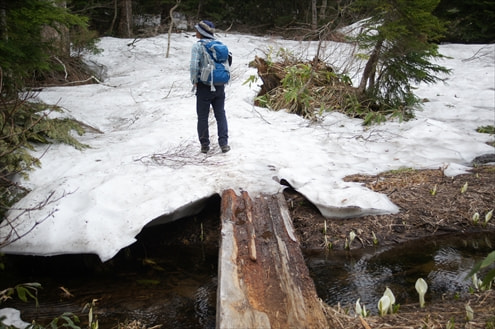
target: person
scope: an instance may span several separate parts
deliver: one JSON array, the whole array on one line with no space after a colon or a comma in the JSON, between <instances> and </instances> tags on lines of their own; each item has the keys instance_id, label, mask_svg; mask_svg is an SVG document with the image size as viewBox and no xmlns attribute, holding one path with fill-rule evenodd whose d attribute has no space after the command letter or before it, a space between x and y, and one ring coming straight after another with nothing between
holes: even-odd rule
<instances>
[{"instance_id":1,"label":"person","mask_svg":"<svg viewBox=\"0 0 495 329\"><path fill-rule=\"evenodd\" d=\"M190 70L190 79L196 91L197 131L202 153L207 153L210 149L210 145L208 121L210 109L210 105L213 109L217 125L218 141L220 148L223 153L230 151L230 147L228 143L228 125L224 107L225 101L225 85L216 85L213 91L210 85L202 83L199 78L203 62L203 46L201 42L202 39L215 39L214 35L215 27L213 23L207 20L203 20L195 25L196 32L196 36L199 40L193 45L191 53Z\"/></svg>"}]
</instances>

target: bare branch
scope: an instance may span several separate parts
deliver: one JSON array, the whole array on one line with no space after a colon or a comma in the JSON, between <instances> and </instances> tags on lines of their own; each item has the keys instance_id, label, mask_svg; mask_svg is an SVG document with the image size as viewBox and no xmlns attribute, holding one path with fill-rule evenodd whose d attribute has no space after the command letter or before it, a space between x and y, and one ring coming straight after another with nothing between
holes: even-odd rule
<instances>
[{"instance_id":1,"label":"bare branch","mask_svg":"<svg viewBox=\"0 0 495 329\"><path fill-rule=\"evenodd\" d=\"M34 206L29 208L10 208L10 212L18 212L18 214L12 218L5 218L0 224L0 230L7 230L7 232L4 236L0 236L0 247L5 247L24 237L34 230L39 225L54 214L58 209L54 209L50 210L47 215L28 224L26 229L21 232L19 231L19 227L27 220L31 218L31 212L39 211L50 205L55 203L68 195L72 194L74 192L65 192L60 196L56 198L53 198L55 192L51 191L45 199Z\"/></svg>"}]
</instances>

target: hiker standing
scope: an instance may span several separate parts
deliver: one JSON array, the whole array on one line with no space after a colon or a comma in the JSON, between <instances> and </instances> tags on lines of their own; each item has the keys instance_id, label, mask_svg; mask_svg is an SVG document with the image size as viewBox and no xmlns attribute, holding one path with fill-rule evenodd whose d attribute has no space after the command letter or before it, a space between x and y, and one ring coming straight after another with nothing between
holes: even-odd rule
<instances>
[{"instance_id":1,"label":"hiker standing","mask_svg":"<svg viewBox=\"0 0 495 329\"><path fill-rule=\"evenodd\" d=\"M222 152L224 153L230 150L228 143L228 126L224 107L225 99L225 88L224 84L216 85L201 81L201 73L206 64L204 55L205 53L204 42L215 39L214 34L215 28L213 23L207 20L203 20L195 25L196 32L196 36L199 40L193 45L191 54L190 69L190 77L191 81L196 88L196 108L198 121L197 122L197 131L202 153L207 153L210 149L208 119L211 105L217 124L218 142Z\"/></svg>"}]
</instances>

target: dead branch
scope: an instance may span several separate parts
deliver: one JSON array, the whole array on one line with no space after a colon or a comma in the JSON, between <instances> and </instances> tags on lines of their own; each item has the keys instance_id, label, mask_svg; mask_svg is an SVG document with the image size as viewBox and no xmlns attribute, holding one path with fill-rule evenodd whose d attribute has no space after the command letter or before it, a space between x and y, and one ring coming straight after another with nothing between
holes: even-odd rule
<instances>
[{"instance_id":1,"label":"dead branch","mask_svg":"<svg viewBox=\"0 0 495 329\"><path fill-rule=\"evenodd\" d=\"M170 42L172 29L174 24L173 15L174 10L178 7L181 1L182 0L176 0L176 4L171 8L169 13L171 21L170 24L168 32L168 40L167 47L166 58L169 58Z\"/></svg>"},{"instance_id":2,"label":"dead branch","mask_svg":"<svg viewBox=\"0 0 495 329\"><path fill-rule=\"evenodd\" d=\"M50 210L47 215L40 219L34 221L28 229L21 232L18 230L19 226L31 218L31 212L40 211L46 207L55 203L74 192L65 192L59 197L53 198L55 191L51 191L47 197L36 205L29 208L16 208L14 207L10 208L11 212L15 211L19 212L14 218L5 218L0 224L0 230L7 230L7 232L4 236L0 236L0 248L7 246L24 237L34 230L39 225L54 214L58 209L54 209ZM26 216L23 221L21 220L25 214Z\"/></svg>"},{"instance_id":3,"label":"dead branch","mask_svg":"<svg viewBox=\"0 0 495 329\"><path fill-rule=\"evenodd\" d=\"M139 161L146 165L164 166L169 168L178 169L188 165L199 165L203 166L206 164L215 165L219 165L220 161L212 161L210 155L199 155L198 153L197 144L190 142L183 142L176 146L170 148L164 152L160 153L155 153L151 155L146 155L136 159L133 161Z\"/></svg>"}]
</instances>

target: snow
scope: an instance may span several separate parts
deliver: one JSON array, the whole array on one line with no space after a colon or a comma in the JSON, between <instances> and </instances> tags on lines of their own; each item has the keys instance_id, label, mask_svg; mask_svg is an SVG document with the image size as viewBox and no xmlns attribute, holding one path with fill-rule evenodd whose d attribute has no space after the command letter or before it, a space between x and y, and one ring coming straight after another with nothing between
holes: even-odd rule
<instances>
[{"instance_id":1,"label":"snow","mask_svg":"<svg viewBox=\"0 0 495 329\"><path fill-rule=\"evenodd\" d=\"M438 63L454 70L444 83L417 86L416 95L428 100L412 121L392 122L365 128L361 120L348 118L340 113L326 113L317 124L283 111L275 112L252 105L260 86L243 83L257 71L247 65L257 55L263 57L269 46L276 50L281 47L312 58L316 52L317 43L288 41L276 38L231 34L219 36L234 53L233 80L227 87L226 109L232 150L224 155L216 144L216 123L211 115L210 130L213 149L207 156L201 154L196 134L195 100L189 79L190 48L196 40L192 33L172 34L170 56L166 59L167 35L135 40L105 37L100 42L101 54L87 56L87 60L105 74L102 84L45 88L38 96L41 101L60 106L66 111L62 114L95 128L77 139L91 147L80 151L66 145L42 146L34 153L41 158L42 166L31 173L29 180L19 180L32 191L9 212L9 220L17 225L16 232L24 237L0 249L4 253L48 256L75 253L95 253L104 261L109 260L121 249L133 243L143 227L173 220L199 212L208 198L227 189L248 191L251 196L278 193L286 187L279 183L284 180L314 203L326 217L342 218L372 214L396 213L400 210L385 196L367 189L363 185L342 181L349 174L373 174L401 168L443 168L448 176L467 172L474 157L495 151L486 142L494 139L492 135L476 133L476 127L495 124L495 45L440 45L440 52L448 57ZM329 60L347 46L330 43L326 49ZM0 230L0 241L11 232L5 224ZM38 207L52 193L52 197L44 207ZM343 59L334 57L335 64Z\"/></svg>"}]
</instances>

